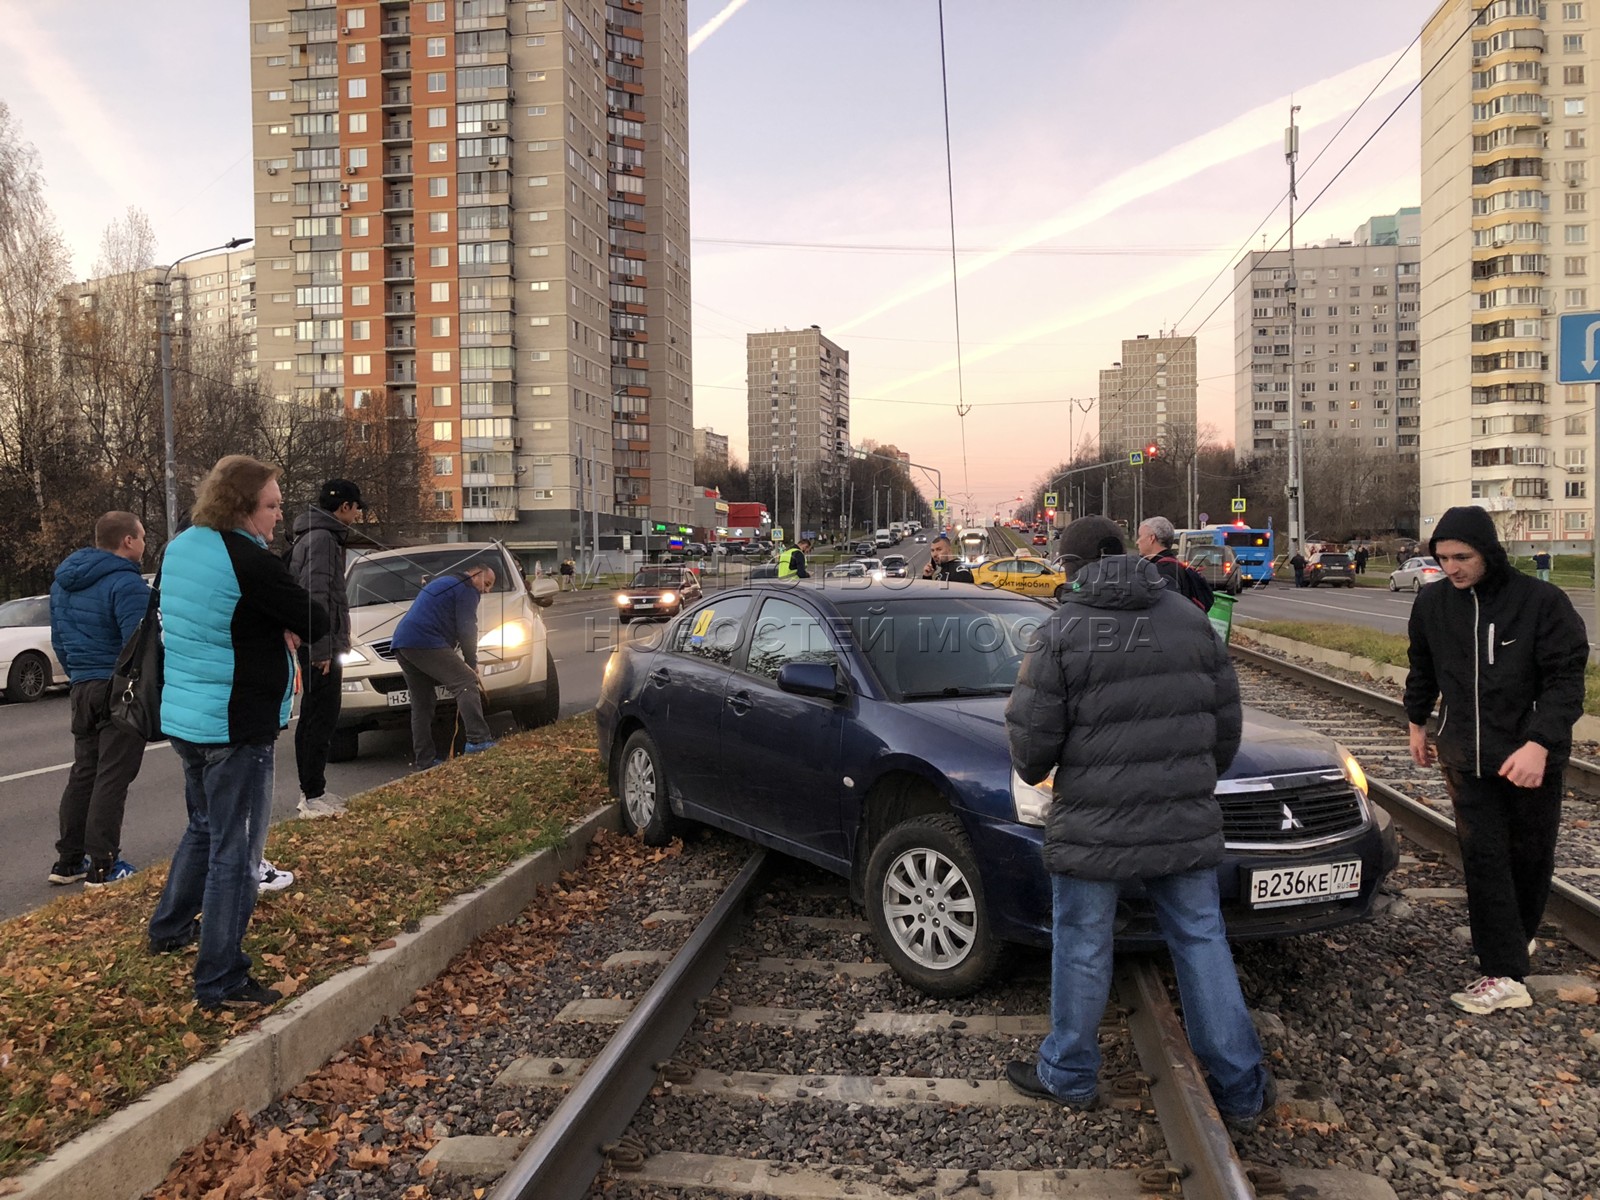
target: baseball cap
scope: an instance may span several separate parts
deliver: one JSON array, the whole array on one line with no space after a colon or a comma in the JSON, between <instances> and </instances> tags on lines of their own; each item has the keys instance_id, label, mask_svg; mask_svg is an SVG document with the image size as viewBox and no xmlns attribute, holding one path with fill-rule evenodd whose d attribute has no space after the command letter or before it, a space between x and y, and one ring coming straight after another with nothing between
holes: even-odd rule
<instances>
[{"instance_id":1,"label":"baseball cap","mask_svg":"<svg viewBox=\"0 0 1600 1200\"><path fill-rule=\"evenodd\" d=\"M336 478L325 481L319 493L319 505L329 511L337 510L344 503L354 503L360 511L365 512L367 507L363 500L358 486L350 480Z\"/></svg>"}]
</instances>

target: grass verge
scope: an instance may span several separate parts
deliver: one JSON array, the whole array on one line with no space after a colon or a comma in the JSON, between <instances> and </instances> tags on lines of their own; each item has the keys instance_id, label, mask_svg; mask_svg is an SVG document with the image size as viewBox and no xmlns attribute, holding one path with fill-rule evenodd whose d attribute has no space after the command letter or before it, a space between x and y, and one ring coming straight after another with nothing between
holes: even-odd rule
<instances>
[{"instance_id":1,"label":"grass verge","mask_svg":"<svg viewBox=\"0 0 1600 1200\"><path fill-rule=\"evenodd\" d=\"M1239 631L1247 635L1257 632L1306 643L1326 649L1340 651L1379 662L1405 668L1409 667L1408 640L1406 636L1351 625L1311 622L1268 621L1239 626ZM1586 669L1584 712L1590 715L1600 715L1600 669L1591 663Z\"/></svg>"},{"instance_id":2,"label":"grass verge","mask_svg":"<svg viewBox=\"0 0 1600 1200\"><path fill-rule=\"evenodd\" d=\"M497 749L368 791L339 819L295 820L273 826L267 856L298 876L292 890L261 897L244 944L259 978L288 995L306 989L358 962L455 896L481 884L523 856L560 843L568 827L609 800L596 750L593 716L588 715L503 740ZM238 1021L200 1013L192 994L193 954L149 955L145 928L167 874L163 864L96 894L78 891L0 926L0 1179L15 1176L108 1113L121 1108L257 1022L261 1011Z\"/></svg>"}]
</instances>

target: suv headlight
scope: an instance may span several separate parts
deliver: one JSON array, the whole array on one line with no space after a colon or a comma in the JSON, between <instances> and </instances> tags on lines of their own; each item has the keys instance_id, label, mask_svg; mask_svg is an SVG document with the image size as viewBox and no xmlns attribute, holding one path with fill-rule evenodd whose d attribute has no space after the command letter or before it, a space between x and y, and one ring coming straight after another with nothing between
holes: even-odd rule
<instances>
[{"instance_id":1,"label":"suv headlight","mask_svg":"<svg viewBox=\"0 0 1600 1200\"><path fill-rule=\"evenodd\" d=\"M366 664L370 661L365 654L354 648L341 652L338 656L338 660L341 667L349 667Z\"/></svg>"},{"instance_id":2,"label":"suv headlight","mask_svg":"<svg viewBox=\"0 0 1600 1200\"><path fill-rule=\"evenodd\" d=\"M527 646L532 640L532 629L530 623L522 619L515 619L504 623L481 636L478 645L479 650L503 654Z\"/></svg>"},{"instance_id":3,"label":"suv headlight","mask_svg":"<svg viewBox=\"0 0 1600 1200\"><path fill-rule=\"evenodd\" d=\"M1026 784L1014 769L1011 774L1011 792L1017 819L1021 823L1041 827L1045 825L1047 815L1053 801L1053 787L1054 771L1039 785Z\"/></svg>"},{"instance_id":4,"label":"suv headlight","mask_svg":"<svg viewBox=\"0 0 1600 1200\"><path fill-rule=\"evenodd\" d=\"M1347 781L1365 797L1368 795L1368 782L1364 771L1359 762L1351 752L1342 745L1336 743L1336 747L1340 757L1342 770Z\"/></svg>"}]
</instances>

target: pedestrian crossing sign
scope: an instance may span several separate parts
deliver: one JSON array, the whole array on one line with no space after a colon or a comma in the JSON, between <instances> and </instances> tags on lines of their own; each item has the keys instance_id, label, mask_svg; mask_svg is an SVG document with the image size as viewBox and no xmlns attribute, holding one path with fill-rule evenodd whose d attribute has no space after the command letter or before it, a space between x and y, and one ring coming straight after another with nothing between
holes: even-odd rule
<instances>
[{"instance_id":1,"label":"pedestrian crossing sign","mask_svg":"<svg viewBox=\"0 0 1600 1200\"><path fill-rule=\"evenodd\" d=\"M1241 497L1231 498L1230 505L1231 513L1242 514L1247 511L1247 502L1246 498Z\"/></svg>"},{"instance_id":2,"label":"pedestrian crossing sign","mask_svg":"<svg viewBox=\"0 0 1600 1200\"><path fill-rule=\"evenodd\" d=\"M935 514L943 514L946 510L947 505L945 498L936 498L932 503L932 509Z\"/></svg>"}]
</instances>

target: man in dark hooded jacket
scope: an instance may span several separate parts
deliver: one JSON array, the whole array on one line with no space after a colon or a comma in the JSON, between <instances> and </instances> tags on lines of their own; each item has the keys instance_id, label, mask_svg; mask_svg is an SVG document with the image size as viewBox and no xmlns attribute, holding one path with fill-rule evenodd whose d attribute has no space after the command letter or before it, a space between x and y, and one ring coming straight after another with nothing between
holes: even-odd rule
<instances>
[{"instance_id":1,"label":"man in dark hooded jacket","mask_svg":"<svg viewBox=\"0 0 1600 1200\"><path fill-rule=\"evenodd\" d=\"M321 487L316 504L300 515L294 524L289 569L311 598L323 606L329 616L329 632L322 638L301 645L298 652L302 683L301 709L294 740L300 786L299 815L306 817L336 815L345 809L344 798L326 791L326 764L342 706L342 672L340 656L351 648L349 607L345 578L345 548L350 525L367 509L357 485L346 479L330 479Z\"/></svg>"},{"instance_id":2,"label":"man in dark hooded jacket","mask_svg":"<svg viewBox=\"0 0 1600 1200\"><path fill-rule=\"evenodd\" d=\"M1009 1063L1006 1077L1020 1092L1083 1109L1097 1100L1098 1027L1110 990L1115 915L1121 894L1141 883L1153 904L1176 967L1189 1037L1210 1078L1218 1109L1235 1128L1251 1129L1272 1100L1271 1082L1227 945L1215 869L1224 852L1222 814L1213 790L1241 743L1242 716L1237 679L1207 616L1166 582L1154 564L1125 552L1120 529L1103 516L1074 520L1061 537L1070 589L1026 658L1005 713L1013 766L1024 781L1038 785L1054 772L1053 801L1046 823L1044 854L1053 892L1052 1025L1035 1062Z\"/></svg>"},{"instance_id":3,"label":"man in dark hooded jacket","mask_svg":"<svg viewBox=\"0 0 1600 1200\"><path fill-rule=\"evenodd\" d=\"M1449 508L1437 523L1428 549L1443 568L1450 586L1426 588L1417 596L1409 619L1410 665L1404 699L1412 758L1423 767L1435 759L1425 729L1436 699L1442 699L1436 754L1452 799L1463 860L1473 946L1484 976L1450 999L1459 1009L1480 1014L1532 1004L1523 980L1551 886L1565 763L1570 755L1572 727L1583 710L1588 640L1584 625L1563 590L1513 570L1490 516L1479 506Z\"/></svg>"},{"instance_id":4,"label":"man in dark hooded jacket","mask_svg":"<svg viewBox=\"0 0 1600 1200\"><path fill-rule=\"evenodd\" d=\"M58 566L51 590L51 643L69 676L74 759L60 803L57 860L47 879L59 886L82 880L92 889L133 875L135 868L120 859L120 843L127 789L140 770L146 745L142 737L109 719L109 684L120 651L147 613L151 593L139 571L145 548L145 531L136 514L112 510L96 520L94 546L77 550Z\"/></svg>"}]
</instances>

